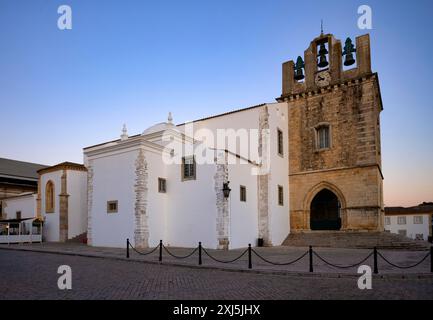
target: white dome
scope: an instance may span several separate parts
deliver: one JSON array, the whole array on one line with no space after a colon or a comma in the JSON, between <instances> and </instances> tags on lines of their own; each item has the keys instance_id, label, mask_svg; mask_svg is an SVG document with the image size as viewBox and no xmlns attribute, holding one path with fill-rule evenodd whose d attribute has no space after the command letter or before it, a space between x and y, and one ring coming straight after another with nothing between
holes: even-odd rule
<instances>
[{"instance_id":1,"label":"white dome","mask_svg":"<svg viewBox=\"0 0 433 320\"><path fill-rule=\"evenodd\" d=\"M158 132L164 131L170 129L174 129L175 127L173 123L163 122L154 125L148 128L144 131L143 131L142 135L146 135Z\"/></svg>"}]
</instances>

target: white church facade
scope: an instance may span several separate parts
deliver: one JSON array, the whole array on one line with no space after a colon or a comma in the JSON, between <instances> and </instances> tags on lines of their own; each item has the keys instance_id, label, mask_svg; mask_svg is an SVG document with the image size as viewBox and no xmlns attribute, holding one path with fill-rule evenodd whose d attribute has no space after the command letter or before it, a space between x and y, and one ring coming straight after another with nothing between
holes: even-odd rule
<instances>
[{"instance_id":1,"label":"white church facade","mask_svg":"<svg viewBox=\"0 0 433 320\"><path fill-rule=\"evenodd\" d=\"M125 131L120 139L84 149L84 161L88 171L88 220L87 237L89 245L123 247L127 238L137 247L155 247L161 239L167 246L194 247L200 240L205 247L223 249L245 247L250 243L256 244L259 238L269 244L281 244L289 232L288 206L287 137L279 140L282 150L278 153L277 137L279 133L288 131L284 120L287 114L287 105L276 103L249 108L244 110L176 126L169 120L151 127L139 135L128 137ZM212 135L215 139L225 128L225 140L234 142L233 150L217 147L214 139L205 139ZM253 133L264 132L263 139L270 145L259 145L259 135ZM242 154L240 145L255 148ZM263 161L269 161L271 169L264 173L262 168L267 166ZM187 125L193 125L194 134L188 135ZM266 155L259 154L257 147L261 147ZM250 154L255 154L257 158L251 159Z\"/></svg>"}]
</instances>

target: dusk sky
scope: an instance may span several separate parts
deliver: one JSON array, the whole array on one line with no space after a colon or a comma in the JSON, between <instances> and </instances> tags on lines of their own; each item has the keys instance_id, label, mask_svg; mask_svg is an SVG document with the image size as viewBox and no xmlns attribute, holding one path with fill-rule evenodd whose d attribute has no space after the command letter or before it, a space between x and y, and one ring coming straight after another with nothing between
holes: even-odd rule
<instances>
[{"instance_id":1,"label":"dusk sky","mask_svg":"<svg viewBox=\"0 0 433 320\"><path fill-rule=\"evenodd\" d=\"M332 33L340 40L370 32L372 49L372 67L379 75L384 108L381 118L385 205L415 205L424 201L433 201L433 104L431 96L433 77L433 1L245 1L158 1L34 0L30 1L0 0L0 76L1 140L0 157L52 165L63 161L82 162L82 147L118 138L123 124L127 124L129 134L138 134L154 123L165 121L170 110L176 123L267 102L275 102L275 98L281 95L281 64L302 55L312 39L319 35L321 18L326 33ZM368 4L373 11L373 30L358 30L358 6ZM59 30L57 8L64 3L72 7L72 30Z\"/></svg>"}]
</instances>

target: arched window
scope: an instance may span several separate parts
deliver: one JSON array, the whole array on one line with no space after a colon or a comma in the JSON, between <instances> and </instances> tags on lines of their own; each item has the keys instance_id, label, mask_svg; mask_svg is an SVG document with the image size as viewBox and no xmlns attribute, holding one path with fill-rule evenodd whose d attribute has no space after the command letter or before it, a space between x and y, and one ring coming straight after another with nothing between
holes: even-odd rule
<instances>
[{"instance_id":1,"label":"arched window","mask_svg":"<svg viewBox=\"0 0 433 320\"><path fill-rule=\"evenodd\" d=\"M52 213L54 212L55 202L55 195L54 197L55 192L54 188L54 184L51 180L47 182L45 192L45 209L46 213Z\"/></svg>"}]
</instances>

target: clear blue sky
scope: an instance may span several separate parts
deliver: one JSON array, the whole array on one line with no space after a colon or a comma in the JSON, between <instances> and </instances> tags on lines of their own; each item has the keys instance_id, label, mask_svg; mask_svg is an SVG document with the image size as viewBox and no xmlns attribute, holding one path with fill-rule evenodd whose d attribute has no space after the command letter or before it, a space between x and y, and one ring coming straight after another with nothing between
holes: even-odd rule
<instances>
[{"instance_id":1,"label":"clear blue sky","mask_svg":"<svg viewBox=\"0 0 433 320\"><path fill-rule=\"evenodd\" d=\"M372 53L373 70L379 73L385 110L382 114L383 163L385 178L385 205L409 205L424 201L433 201L433 103L431 98L433 75L433 1L427 1L230 1L226 0L170 1L34 0L30 1L0 0L0 77L1 141L0 156L45 164L54 164L65 160L82 162L82 147L118 138L123 123L127 123L129 134L137 134L156 122L165 121L168 111L173 111L175 123L265 102L273 102L281 93L281 63L299 56L320 32L320 19L324 18L325 30L343 40L348 36L353 38L367 31L357 29L358 5L367 4L373 8ZM61 31L57 28L57 7L63 4L71 5L73 14L73 30Z\"/></svg>"}]
</instances>

